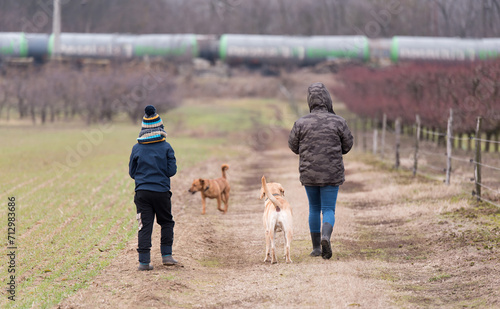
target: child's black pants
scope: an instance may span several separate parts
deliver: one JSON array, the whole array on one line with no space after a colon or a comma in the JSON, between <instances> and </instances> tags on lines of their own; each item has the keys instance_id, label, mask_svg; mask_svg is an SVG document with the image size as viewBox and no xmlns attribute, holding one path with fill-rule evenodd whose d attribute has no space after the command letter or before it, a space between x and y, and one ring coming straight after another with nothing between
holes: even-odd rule
<instances>
[{"instance_id":1,"label":"child's black pants","mask_svg":"<svg viewBox=\"0 0 500 309\"><path fill-rule=\"evenodd\" d=\"M151 246L151 239L155 216L156 214L157 222L161 227L161 250L162 255L172 254L173 234L173 230L175 223L171 211L171 192L157 192L142 190L138 190L135 194L134 200L137 210L137 219L139 224L138 239L138 254L145 253L149 254Z\"/></svg>"}]
</instances>

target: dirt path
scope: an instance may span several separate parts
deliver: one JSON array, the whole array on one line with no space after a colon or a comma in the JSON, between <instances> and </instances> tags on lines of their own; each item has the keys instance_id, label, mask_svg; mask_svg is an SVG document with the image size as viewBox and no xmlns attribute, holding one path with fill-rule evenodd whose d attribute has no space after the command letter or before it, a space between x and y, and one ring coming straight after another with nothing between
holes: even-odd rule
<instances>
[{"instance_id":1,"label":"dirt path","mask_svg":"<svg viewBox=\"0 0 500 309\"><path fill-rule=\"evenodd\" d=\"M212 161L181 173L174 178L173 201L176 222L175 231L174 256L184 265L172 268L162 266L159 251L159 227L155 225L152 254L153 272L137 272L136 238L129 243L123 253L85 289L62 302L58 308L316 308L455 307L462 303L473 304L476 299L489 306L495 303L499 294L498 287L499 280L498 251L472 249L467 246L442 245L452 243L448 232L454 229L454 220L440 220L441 213L468 206L466 201L452 203L447 200L459 193L456 187L436 186L369 165L358 159L356 153L346 157L347 180L339 195L333 239L334 255L331 260L308 257L311 247L307 222L308 212L305 192L298 179L298 158L284 147L257 153L240 160L230 161L229 180L232 185L229 212L225 215L219 213L213 200L208 201L206 215L201 215L201 203L199 195L191 196L186 192L194 177L219 177L221 162ZM278 265L263 264L265 244L262 222L263 202L258 199L262 173L270 181L282 183L294 212L294 238L291 249L293 264L285 264L281 251L283 243L281 237L279 244L279 261ZM483 285L472 286L479 279Z\"/></svg>"}]
</instances>

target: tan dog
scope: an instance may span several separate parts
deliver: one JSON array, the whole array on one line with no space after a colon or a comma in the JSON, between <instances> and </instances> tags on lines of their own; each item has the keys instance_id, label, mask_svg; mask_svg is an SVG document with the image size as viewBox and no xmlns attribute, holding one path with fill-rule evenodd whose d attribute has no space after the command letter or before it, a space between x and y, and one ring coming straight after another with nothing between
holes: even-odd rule
<instances>
[{"instance_id":1,"label":"tan dog","mask_svg":"<svg viewBox=\"0 0 500 309\"><path fill-rule=\"evenodd\" d=\"M287 264L292 262L290 255L290 246L293 234L293 216L291 206L284 197L284 190L281 184L277 183L267 183L264 175L261 179L262 183L260 199L266 197L265 204L265 208L263 216L263 221L266 232L266 256L264 262L277 263L275 244L276 232L284 231L285 247L285 256Z\"/></svg>"},{"instance_id":2,"label":"tan dog","mask_svg":"<svg viewBox=\"0 0 500 309\"><path fill-rule=\"evenodd\" d=\"M215 179L204 179L200 178L193 181L191 188L187 191L193 194L197 192L201 192L202 202L202 214L205 214L206 210L206 202L205 200L207 197L212 199L216 198L218 205L218 210L224 213L226 213L228 209L228 202L230 190L230 186L227 180L225 171L229 169L229 167L226 163L221 166L222 173L222 177ZM225 203L225 207L223 210L221 207L221 201Z\"/></svg>"}]
</instances>

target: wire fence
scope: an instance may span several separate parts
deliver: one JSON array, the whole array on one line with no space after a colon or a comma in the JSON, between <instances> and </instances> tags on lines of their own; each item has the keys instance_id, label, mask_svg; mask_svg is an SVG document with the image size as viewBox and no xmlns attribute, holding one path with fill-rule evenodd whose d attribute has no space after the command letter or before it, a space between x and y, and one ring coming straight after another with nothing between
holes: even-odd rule
<instances>
[{"instance_id":1,"label":"wire fence","mask_svg":"<svg viewBox=\"0 0 500 309\"><path fill-rule=\"evenodd\" d=\"M359 132L358 121L355 121L355 136L356 146L364 151L373 153L382 160L389 162L394 161L394 167L413 171L414 175L419 175L434 179L439 179L445 175L444 183L457 182L463 184L465 188L473 186L473 190L467 191L479 200L495 206L500 207L500 154L494 150L484 151L490 148L486 144L500 144L498 140L483 139L481 129L481 119L479 118L476 132L465 137L453 135L452 110L450 114L447 132L438 132L421 127L418 123L403 130L397 127L391 128L385 124ZM464 141L468 141L468 150L461 146ZM367 128L362 123L361 128ZM371 150L369 145L373 145Z\"/></svg>"},{"instance_id":2,"label":"wire fence","mask_svg":"<svg viewBox=\"0 0 500 309\"><path fill-rule=\"evenodd\" d=\"M446 136L446 133L435 132L425 129L421 129L422 134L423 133L432 135L437 136Z\"/></svg>"},{"instance_id":3,"label":"wire fence","mask_svg":"<svg viewBox=\"0 0 500 309\"><path fill-rule=\"evenodd\" d=\"M486 140L487 139L475 138L475 137L471 139L477 140L483 142L487 142L496 144L500 144L500 141Z\"/></svg>"}]
</instances>

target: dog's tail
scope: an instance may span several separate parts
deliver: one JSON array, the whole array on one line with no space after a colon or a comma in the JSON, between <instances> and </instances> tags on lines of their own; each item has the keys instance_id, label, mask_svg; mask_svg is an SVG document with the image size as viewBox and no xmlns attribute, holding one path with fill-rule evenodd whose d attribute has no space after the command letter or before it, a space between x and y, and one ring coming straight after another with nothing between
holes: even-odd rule
<instances>
[{"instance_id":1,"label":"dog's tail","mask_svg":"<svg viewBox=\"0 0 500 309\"><path fill-rule=\"evenodd\" d=\"M222 172L222 176L225 180L226 179L226 175L225 171L229 169L229 165L227 164L223 164L221 167Z\"/></svg>"},{"instance_id":2,"label":"dog's tail","mask_svg":"<svg viewBox=\"0 0 500 309\"><path fill-rule=\"evenodd\" d=\"M268 189L265 176L262 176L261 181L262 181L262 185L267 198L269 198L276 208L277 212L278 210L279 212L282 207L281 203L277 200L273 194L270 194Z\"/></svg>"}]
</instances>

